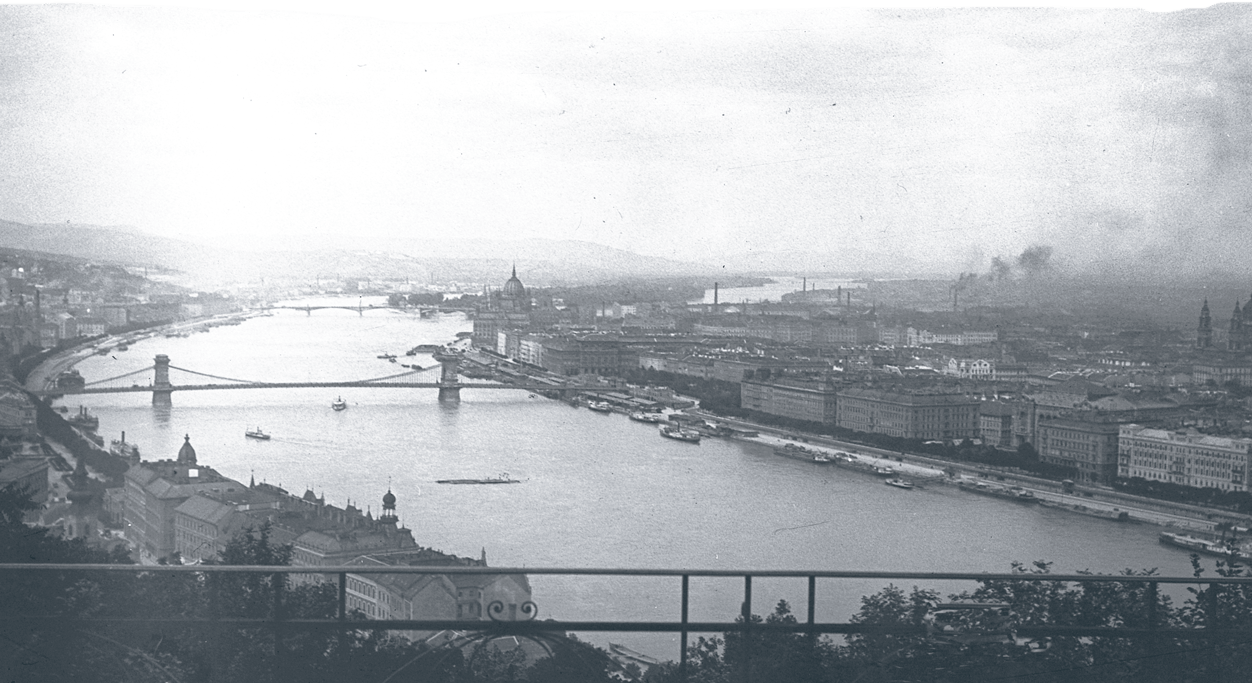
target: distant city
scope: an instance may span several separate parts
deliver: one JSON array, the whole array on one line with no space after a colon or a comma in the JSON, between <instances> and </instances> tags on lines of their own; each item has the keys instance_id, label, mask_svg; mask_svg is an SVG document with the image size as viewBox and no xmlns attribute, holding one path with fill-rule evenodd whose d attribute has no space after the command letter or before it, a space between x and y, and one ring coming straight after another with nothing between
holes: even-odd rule
<instances>
[{"instance_id":1,"label":"distant city","mask_svg":"<svg viewBox=\"0 0 1252 683\"><path fill-rule=\"evenodd\" d=\"M1049 284L1036 275L961 276L952 280L885 280L821 277L823 288L802 274L773 276L799 285L775 301L729 300L726 289L770 283L770 276L614 281L557 287L527 287L523 262L493 283L411 281L360 276L324 278L279 293L267 288L201 291L144 276L143 268L12 251L0 263L0 344L7 372L0 401L0 486L25 486L41 509L26 520L103 551L123 552L147 564L198 564L219 559L241 532L259 528L290 548L293 567L487 567L487 554L467 559L424 546L396 515L396 493L380 488L376 501L335 506L309 488L300 495L266 482L237 482L199 461L190 434L177 454L144 454L122 434L106 448L94 416L54 408L57 391L72 394L86 382L77 371L46 372L64 354L195 325L235 324L283 305L311 315L315 306L464 314L473 324L457 345L439 347L449 388L462 375L502 382L598 410L626 412L643 421L675 421L674 438L743 437L765 430L804 442L830 439L881 457L953 463L945 475L969 491L1032 497L1022 488L992 488L957 475L987 467L1003 475L1047 478L1063 493L1083 492L1093 507L1071 506L1088 514L1124 520L1137 500L1148 500L1194 520L1197 535L1174 541L1212 544L1223 523L1233 527L1247 519L1252 454L1252 302L1235 301L1228 319L1213 301L1200 300L1191 330L1064 310L1040 301ZM490 605L499 604L505 619L523 618L533 596L527 575L504 573L413 577L364 574L348 576L344 605L367 618L485 620ZM854 462L853 456L790 445L780 455L900 474ZM297 584L321 584L325 575L296 575ZM456 483L510 483L507 478ZM912 487L898 476L887 483Z\"/></svg>"}]
</instances>

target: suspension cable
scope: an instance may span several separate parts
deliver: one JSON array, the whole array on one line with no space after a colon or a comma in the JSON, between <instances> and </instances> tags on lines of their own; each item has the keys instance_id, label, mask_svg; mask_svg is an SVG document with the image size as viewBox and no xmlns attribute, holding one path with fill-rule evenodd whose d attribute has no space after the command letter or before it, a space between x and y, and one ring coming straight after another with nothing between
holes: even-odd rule
<instances>
[{"instance_id":1,"label":"suspension cable","mask_svg":"<svg viewBox=\"0 0 1252 683\"><path fill-rule=\"evenodd\" d=\"M195 371L171 365L170 364L169 368L192 374L211 378L248 384L263 384L266 382L260 382L252 380L245 380L241 379L224 377Z\"/></svg>"},{"instance_id":2,"label":"suspension cable","mask_svg":"<svg viewBox=\"0 0 1252 683\"><path fill-rule=\"evenodd\" d=\"M109 378L98 380L84 384L83 387L91 386L124 378L130 376L151 371L154 366L149 366L132 372Z\"/></svg>"}]
</instances>

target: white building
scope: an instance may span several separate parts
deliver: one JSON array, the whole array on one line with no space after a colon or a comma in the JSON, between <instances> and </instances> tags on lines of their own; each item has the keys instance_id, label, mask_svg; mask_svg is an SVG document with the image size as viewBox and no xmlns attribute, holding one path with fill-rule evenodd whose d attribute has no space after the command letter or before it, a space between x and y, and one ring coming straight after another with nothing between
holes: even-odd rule
<instances>
[{"instance_id":1,"label":"white building","mask_svg":"<svg viewBox=\"0 0 1252 683\"><path fill-rule=\"evenodd\" d=\"M995 361L983 359L966 359L950 358L943 374L967 379L991 381L996 380L996 365Z\"/></svg>"},{"instance_id":2,"label":"white building","mask_svg":"<svg viewBox=\"0 0 1252 683\"><path fill-rule=\"evenodd\" d=\"M1119 432L1118 476L1122 478L1136 477L1197 488L1214 488L1226 491L1248 491L1250 456L1252 452L1252 439L1209 436L1192 431L1186 432L1152 429L1133 424L1122 426Z\"/></svg>"}]
</instances>

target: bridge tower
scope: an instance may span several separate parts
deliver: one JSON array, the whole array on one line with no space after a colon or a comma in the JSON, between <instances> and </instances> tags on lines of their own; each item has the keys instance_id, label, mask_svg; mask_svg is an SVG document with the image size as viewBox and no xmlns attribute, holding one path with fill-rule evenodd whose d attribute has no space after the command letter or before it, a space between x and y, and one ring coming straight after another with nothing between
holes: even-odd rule
<instances>
[{"instance_id":1,"label":"bridge tower","mask_svg":"<svg viewBox=\"0 0 1252 683\"><path fill-rule=\"evenodd\" d=\"M439 352L432 357L441 364L441 374L438 382L439 386L438 400L442 402L459 402L459 387L457 381L460 357L456 354Z\"/></svg>"},{"instance_id":2,"label":"bridge tower","mask_svg":"<svg viewBox=\"0 0 1252 683\"><path fill-rule=\"evenodd\" d=\"M170 358L165 354L159 354L155 356L154 363L155 376L153 386L152 405L172 406L172 386L169 379L169 372Z\"/></svg>"}]
</instances>

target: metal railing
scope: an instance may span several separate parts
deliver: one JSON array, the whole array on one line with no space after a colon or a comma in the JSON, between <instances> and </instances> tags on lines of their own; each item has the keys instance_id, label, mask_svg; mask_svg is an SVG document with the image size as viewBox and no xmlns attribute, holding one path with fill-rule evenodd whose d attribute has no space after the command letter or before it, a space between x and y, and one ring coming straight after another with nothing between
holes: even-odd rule
<instances>
[{"instance_id":1,"label":"metal railing","mask_svg":"<svg viewBox=\"0 0 1252 683\"><path fill-rule=\"evenodd\" d=\"M805 633L813 637L824 634L926 635L926 627L918 624L877 624L850 622L818 622L815 615L819 580L892 580L1085 584L1111 583L1143 587L1145 621L1140 627L1021 624L1015 629L1021 635L1036 638L1067 636L1131 638L1169 636L1199 639L1249 636L1248 628L1220 628L1218 590L1208 590L1202 609L1205 615L1205 628L1181 628L1158 622L1161 585L1252 587L1252 577L1187 577L1019 573L648 569L453 567L365 566L280 566L45 564L0 564L0 582L11 583L23 574L57 572L76 574L231 574L270 576L274 602L266 617L203 616L143 617L0 613L0 623L42 623L68 621L83 624L138 624L174 627L204 626L266 627L287 633L301 631L444 631L478 632L490 636L529 636L575 632L647 632L680 634L679 668L685 676L690 633L739 633L746 643L753 632ZM490 606L486 619L373 619L356 617L348 608L348 575L527 575L651 577L674 580L673 590L680 607L678 621L568 620L536 619L537 607L528 601L521 608L522 620L500 619L493 611L499 603ZM807 580L807 610L793 623L752 621L753 580L766 578L803 579ZM291 575L335 576L337 584L337 608L335 618L288 618L284 616L284 593L288 582L279 578ZM737 621L690 621L691 578L742 578L744 591Z\"/></svg>"}]
</instances>

